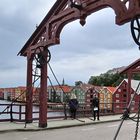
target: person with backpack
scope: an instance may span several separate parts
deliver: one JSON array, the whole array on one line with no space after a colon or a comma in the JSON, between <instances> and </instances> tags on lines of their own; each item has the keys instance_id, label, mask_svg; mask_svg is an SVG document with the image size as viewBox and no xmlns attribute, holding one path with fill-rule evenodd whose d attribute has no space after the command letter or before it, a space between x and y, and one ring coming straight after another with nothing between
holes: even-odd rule
<instances>
[{"instance_id":1,"label":"person with backpack","mask_svg":"<svg viewBox=\"0 0 140 140\"><path fill-rule=\"evenodd\" d=\"M75 94L72 94L70 98L69 103L70 114L72 119L76 119L76 114L78 106L78 101Z\"/></svg>"}]
</instances>

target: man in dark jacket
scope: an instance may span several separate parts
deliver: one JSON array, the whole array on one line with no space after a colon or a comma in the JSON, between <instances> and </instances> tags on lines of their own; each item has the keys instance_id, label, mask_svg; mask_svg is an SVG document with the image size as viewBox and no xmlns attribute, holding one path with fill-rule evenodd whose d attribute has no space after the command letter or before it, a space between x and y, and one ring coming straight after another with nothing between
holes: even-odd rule
<instances>
[{"instance_id":1,"label":"man in dark jacket","mask_svg":"<svg viewBox=\"0 0 140 140\"><path fill-rule=\"evenodd\" d=\"M76 114L78 106L78 102L75 94L72 94L70 99L69 102L69 106L70 110L71 118L74 119L76 118Z\"/></svg>"},{"instance_id":2,"label":"man in dark jacket","mask_svg":"<svg viewBox=\"0 0 140 140\"><path fill-rule=\"evenodd\" d=\"M98 120L99 120L99 99L95 93L92 101L92 108L94 120L96 120L96 115Z\"/></svg>"}]
</instances>

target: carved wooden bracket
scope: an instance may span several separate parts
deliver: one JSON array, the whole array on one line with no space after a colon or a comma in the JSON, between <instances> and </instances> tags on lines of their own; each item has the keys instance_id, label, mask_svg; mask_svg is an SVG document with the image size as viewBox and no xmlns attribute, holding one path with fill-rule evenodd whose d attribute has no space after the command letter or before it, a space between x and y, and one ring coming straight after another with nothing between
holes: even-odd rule
<instances>
[{"instance_id":1,"label":"carved wooden bracket","mask_svg":"<svg viewBox=\"0 0 140 140\"><path fill-rule=\"evenodd\" d=\"M110 7L114 10L116 17L116 24L121 25L132 20L136 15L140 15L140 1L138 0L61 0L57 0L49 12L40 24L32 35L24 46L19 53L22 56L27 56L28 51L32 51L29 53L34 53L34 50L39 47L48 47L52 45L59 44L60 42L60 34L64 26L69 23L78 19L80 19L80 23L83 27L86 23L86 17L95 12L101 10L101 9Z\"/></svg>"}]
</instances>

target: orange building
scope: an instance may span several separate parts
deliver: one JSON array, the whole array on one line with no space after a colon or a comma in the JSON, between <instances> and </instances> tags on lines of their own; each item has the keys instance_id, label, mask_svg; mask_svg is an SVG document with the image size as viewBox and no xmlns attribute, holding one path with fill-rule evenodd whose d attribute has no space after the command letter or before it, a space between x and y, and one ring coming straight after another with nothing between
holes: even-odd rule
<instances>
[{"instance_id":1,"label":"orange building","mask_svg":"<svg viewBox=\"0 0 140 140\"><path fill-rule=\"evenodd\" d=\"M116 88L114 87L102 87L99 93L100 107L101 112L112 112L113 109L112 104L112 96Z\"/></svg>"},{"instance_id":2,"label":"orange building","mask_svg":"<svg viewBox=\"0 0 140 140\"><path fill-rule=\"evenodd\" d=\"M18 87L16 88L15 89L15 97L16 101L21 102L26 102L26 87Z\"/></svg>"}]
</instances>

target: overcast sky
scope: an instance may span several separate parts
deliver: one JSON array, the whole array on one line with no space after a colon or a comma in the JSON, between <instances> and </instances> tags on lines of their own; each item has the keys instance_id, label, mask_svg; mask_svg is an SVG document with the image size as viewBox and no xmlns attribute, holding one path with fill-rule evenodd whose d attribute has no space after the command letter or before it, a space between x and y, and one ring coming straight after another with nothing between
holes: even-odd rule
<instances>
[{"instance_id":1,"label":"overcast sky","mask_svg":"<svg viewBox=\"0 0 140 140\"><path fill-rule=\"evenodd\" d=\"M65 26L61 33L61 41L60 45L50 47L52 58L50 63L58 79L61 84L63 77L66 84L74 85L75 81L80 80L87 83L91 75L95 76L104 73L110 69L114 68L128 65L134 61L139 58L139 52L138 47L134 42L131 35L130 27L130 23L121 26L115 25L115 15L113 10L109 8L97 12L87 17L86 24L83 28L80 24L78 20L69 24ZM22 86L26 85L26 57L17 56L17 54L21 49L36 28L36 25L39 25L56 0L41 0L37 1L31 0L1 0L0 3L0 68L0 87L9 87ZM49 76L50 76L54 84L56 84L50 72L49 71Z\"/></svg>"}]
</instances>

